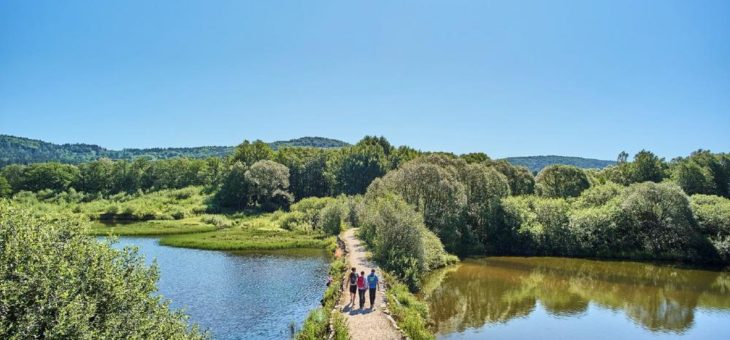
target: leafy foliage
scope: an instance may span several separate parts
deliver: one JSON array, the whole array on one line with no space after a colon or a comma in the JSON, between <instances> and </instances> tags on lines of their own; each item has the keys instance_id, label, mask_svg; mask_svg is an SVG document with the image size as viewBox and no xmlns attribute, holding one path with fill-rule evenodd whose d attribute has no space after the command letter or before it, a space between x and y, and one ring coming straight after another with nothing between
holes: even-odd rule
<instances>
[{"instance_id":1,"label":"leafy foliage","mask_svg":"<svg viewBox=\"0 0 730 340\"><path fill-rule=\"evenodd\" d=\"M541 196L556 198L563 198L579 196L581 192L590 187L590 181L584 171L576 167L563 165L553 165L547 167L541 171L535 179L536 185L536 193Z\"/></svg>"},{"instance_id":2,"label":"leafy foliage","mask_svg":"<svg viewBox=\"0 0 730 340\"><path fill-rule=\"evenodd\" d=\"M555 156L529 156L525 157L510 157L504 158L504 160L514 165L521 166L528 168L531 172L536 173L540 172L544 168L553 165L568 165L586 169L601 169L615 164L617 162L611 161L577 157Z\"/></svg>"},{"instance_id":3,"label":"leafy foliage","mask_svg":"<svg viewBox=\"0 0 730 340\"><path fill-rule=\"evenodd\" d=\"M455 260L445 252L443 246L437 237L425 227L422 215L417 212L400 197L393 194L387 194L383 196L373 197L366 200L360 216L360 237L372 248L373 258L381 264L384 269L394 273L414 291L418 289L424 271L434 269L451 263Z\"/></svg>"},{"instance_id":4,"label":"leafy foliage","mask_svg":"<svg viewBox=\"0 0 730 340\"><path fill-rule=\"evenodd\" d=\"M76 164L93 161L102 158L107 158L117 160L132 160L138 158L154 159L187 158L199 159L213 157L226 157L234 153L235 147L229 146L209 146L185 148L161 148L110 150L96 145L82 144L64 144L60 145L26 138L4 135L0 135L0 167L11 164L25 164L47 162L56 162ZM279 141L268 144L274 150L285 147L338 148L348 146L348 144L338 140L319 137L305 137L284 141Z\"/></svg>"},{"instance_id":5,"label":"leafy foliage","mask_svg":"<svg viewBox=\"0 0 730 340\"><path fill-rule=\"evenodd\" d=\"M155 294L158 272L155 267L147 268L142 258L132 249L116 250L85 235L81 226L73 220L65 217L57 218L35 217L31 210L0 201L0 308L0 338L102 338L109 339L156 338L195 339L204 337L196 328L188 328L184 314L170 311L168 303Z\"/></svg>"},{"instance_id":6,"label":"leafy foliage","mask_svg":"<svg viewBox=\"0 0 730 340\"><path fill-rule=\"evenodd\" d=\"M691 206L695 216L702 227L702 232L707 235L721 258L726 261L730 261L730 199L717 196L707 195L695 195L691 197Z\"/></svg>"}]
</instances>

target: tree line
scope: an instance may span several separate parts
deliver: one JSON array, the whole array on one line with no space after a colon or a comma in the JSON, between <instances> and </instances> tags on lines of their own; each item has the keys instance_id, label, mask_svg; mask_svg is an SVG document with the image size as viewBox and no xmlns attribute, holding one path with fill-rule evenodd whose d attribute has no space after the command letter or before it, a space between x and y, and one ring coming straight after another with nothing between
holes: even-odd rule
<instances>
[{"instance_id":1,"label":"tree line","mask_svg":"<svg viewBox=\"0 0 730 340\"><path fill-rule=\"evenodd\" d=\"M448 153L425 153L405 146L395 147L384 138L367 136L354 145L337 149L289 148L274 150L266 143L245 141L227 158L114 161L103 159L78 165L51 163L6 166L0 172L0 194L7 196L20 191L54 190L61 191L72 189L102 196L122 192L130 193L201 185L213 194L209 204L212 210L287 209L295 202L308 197L361 196L352 214L362 217L353 219L353 224L364 226L365 239L377 250L379 242L393 242L392 238L376 240L392 231L383 229L402 226L422 231L410 234L425 238L427 248L431 233L437 237L447 252L464 256L479 254L519 254L659 258L713 261L726 260L730 225L727 200L730 195L730 155L699 150L688 156L667 161L646 150L639 151L630 161L627 153L621 153L613 167L586 170L566 165L548 166L535 175L527 169L501 160L493 160L483 153L456 155ZM415 264L411 270L433 267L426 252L410 260ZM391 245L382 244L383 258L398 258ZM421 254L416 248L411 254Z\"/></svg>"}]
</instances>

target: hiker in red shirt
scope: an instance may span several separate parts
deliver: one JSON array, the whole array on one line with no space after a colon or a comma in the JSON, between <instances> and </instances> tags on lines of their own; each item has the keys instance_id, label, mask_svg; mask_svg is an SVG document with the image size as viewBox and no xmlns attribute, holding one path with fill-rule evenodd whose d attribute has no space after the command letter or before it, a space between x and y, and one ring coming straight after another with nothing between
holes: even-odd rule
<instances>
[{"instance_id":1,"label":"hiker in red shirt","mask_svg":"<svg viewBox=\"0 0 730 340\"><path fill-rule=\"evenodd\" d=\"M363 270L358 277L357 280L357 285L359 297L359 303L360 309L363 309L365 304L365 294L368 288L365 277L365 273Z\"/></svg>"}]
</instances>

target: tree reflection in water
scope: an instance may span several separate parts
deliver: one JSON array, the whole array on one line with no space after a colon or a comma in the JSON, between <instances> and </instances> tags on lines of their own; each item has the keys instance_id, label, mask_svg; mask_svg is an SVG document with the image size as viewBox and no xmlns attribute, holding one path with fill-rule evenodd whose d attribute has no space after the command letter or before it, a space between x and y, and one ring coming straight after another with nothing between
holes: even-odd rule
<instances>
[{"instance_id":1,"label":"tree reflection in water","mask_svg":"<svg viewBox=\"0 0 730 340\"><path fill-rule=\"evenodd\" d=\"M687 269L642 263L539 257L528 258L514 257L492 257L466 260L460 264L431 274L425 283L421 296L429 304L435 331L442 334L463 331L468 328L479 328L489 324L503 323L515 318L528 316L536 307L538 300L550 315L564 317L583 315L587 313L589 304L616 311L621 311L635 323L652 332L682 333L692 327L696 308L730 311L730 276L727 272Z\"/></svg>"}]
</instances>

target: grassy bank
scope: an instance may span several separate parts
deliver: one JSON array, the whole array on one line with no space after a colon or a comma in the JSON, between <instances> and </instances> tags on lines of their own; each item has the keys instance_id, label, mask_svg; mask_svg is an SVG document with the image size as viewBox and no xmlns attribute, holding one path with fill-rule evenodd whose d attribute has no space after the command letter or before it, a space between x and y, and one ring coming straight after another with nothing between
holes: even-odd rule
<instances>
[{"instance_id":1,"label":"grassy bank","mask_svg":"<svg viewBox=\"0 0 730 340\"><path fill-rule=\"evenodd\" d=\"M332 242L332 238L321 235L304 234L280 230L265 230L247 229L244 227L234 227L232 228L209 232L189 234L183 234L166 236L160 239L160 244L168 246L202 249L217 250L242 250L265 249L306 248L325 248Z\"/></svg>"},{"instance_id":2,"label":"grassy bank","mask_svg":"<svg viewBox=\"0 0 730 340\"><path fill-rule=\"evenodd\" d=\"M98 222L92 222L91 226L88 231L89 234L100 236L110 235L127 236L155 236L177 234L183 234L207 232L217 230L216 226L204 222L197 218L186 218L188 219L167 221L168 220L156 220L140 222L120 223L114 223L114 224Z\"/></svg>"},{"instance_id":3,"label":"grassy bank","mask_svg":"<svg viewBox=\"0 0 730 340\"><path fill-rule=\"evenodd\" d=\"M295 337L299 340L304 340L327 339L330 334L330 323L332 326L333 338L339 340L350 339L345 318L339 313L333 313L333 309L339 300L342 293L341 280L346 270L346 261L344 256L334 259L330 266L329 274L333 279L332 283L327 289L324 294L323 301L323 306L316 309L310 312L301 329ZM333 251L337 248L329 248Z\"/></svg>"},{"instance_id":4,"label":"grassy bank","mask_svg":"<svg viewBox=\"0 0 730 340\"><path fill-rule=\"evenodd\" d=\"M435 339L435 335L428 327L428 321L429 317L428 306L423 302L419 301L415 295L411 293L407 285L401 282L393 275L383 271L383 277L388 287L386 291L386 296L389 309L397 324L401 329L410 339L419 340L426 340Z\"/></svg>"}]
</instances>

